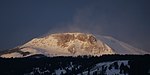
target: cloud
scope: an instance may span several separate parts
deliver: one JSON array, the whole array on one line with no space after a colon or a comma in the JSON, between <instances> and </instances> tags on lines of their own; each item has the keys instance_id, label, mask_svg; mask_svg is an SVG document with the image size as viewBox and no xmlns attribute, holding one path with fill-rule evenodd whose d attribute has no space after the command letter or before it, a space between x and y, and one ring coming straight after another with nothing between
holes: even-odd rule
<instances>
[{"instance_id":1,"label":"cloud","mask_svg":"<svg viewBox=\"0 0 150 75\"><path fill-rule=\"evenodd\" d=\"M77 32L92 33L96 33L94 34L99 33L101 32L101 28L94 15L95 13L95 6L91 5L92 6L88 6L78 9L77 10L73 17L72 16L72 21L67 22L63 23L61 23L57 26L51 29L50 30L47 34L55 33L68 32Z\"/></svg>"}]
</instances>

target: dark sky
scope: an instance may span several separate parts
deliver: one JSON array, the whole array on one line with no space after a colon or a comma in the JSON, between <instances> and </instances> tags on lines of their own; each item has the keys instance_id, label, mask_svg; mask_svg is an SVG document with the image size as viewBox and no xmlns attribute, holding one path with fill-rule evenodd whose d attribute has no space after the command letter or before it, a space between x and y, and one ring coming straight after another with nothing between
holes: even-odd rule
<instances>
[{"instance_id":1,"label":"dark sky","mask_svg":"<svg viewBox=\"0 0 150 75\"><path fill-rule=\"evenodd\" d=\"M36 37L39 37L48 33L60 32L77 31L92 33L111 36L117 39L127 43L133 46L150 52L150 0L0 0L0 50L2 50L12 48L16 46L21 45L32 39Z\"/></svg>"}]
</instances>

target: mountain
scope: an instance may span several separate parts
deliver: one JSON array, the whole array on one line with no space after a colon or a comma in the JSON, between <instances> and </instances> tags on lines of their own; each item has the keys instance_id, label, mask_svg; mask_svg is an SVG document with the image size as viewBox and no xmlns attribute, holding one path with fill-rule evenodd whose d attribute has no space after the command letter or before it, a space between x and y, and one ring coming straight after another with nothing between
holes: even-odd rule
<instances>
[{"instance_id":1,"label":"mountain","mask_svg":"<svg viewBox=\"0 0 150 75\"><path fill-rule=\"evenodd\" d=\"M1 53L0 54L1 57L9 58L12 57L25 57L37 54L42 54L46 56L71 56L86 55L90 55L99 56L105 54L146 54L148 53L144 51L127 44L118 40L108 36L96 35L95 36L91 34L81 33L58 33L54 34L51 34L43 37L37 38L35 38L28 42L23 45L17 47Z\"/></svg>"}]
</instances>

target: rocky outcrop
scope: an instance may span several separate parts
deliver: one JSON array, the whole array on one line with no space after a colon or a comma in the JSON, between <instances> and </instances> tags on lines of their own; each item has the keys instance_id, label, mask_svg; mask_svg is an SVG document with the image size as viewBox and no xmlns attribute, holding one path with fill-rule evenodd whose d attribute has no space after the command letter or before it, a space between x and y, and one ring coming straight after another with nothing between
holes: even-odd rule
<instances>
[{"instance_id":1,"label":"rocky outcrop","mask_svg":"<svg viewBox=\"0 0 150 75\"><path fill-rule=\"evenodd\" d=\"M108 50L106 46L104 46L106 45L102 43L101 45L98 45L97 40L98 39L94 38L96 37L90 34L80 33L62 33L58 34L55 34L51 36L54 37L56 40L57 38L57 45L61 47L69 49L68 50L68 52L72 53L70 54L75 54L78 48L75 47L78 47L74 44L69 44L67 43L74 42L75 43L80 42L80 46L79 47L85 51L89 53L93 53L96 54L101 53L106 50L107 51Z\"/></svg>"},{"instance_id":2,"label":"rocky outcrop","mask_svg":"<svg viewBox=\"0 0 150 75\"><path fill-rule=\"evenodd\" d=\"M63 47L67 47L69 45L65 44L70 41L75 39L75 36L74 35L66 34L60 34L56 35L52 35L54 38L58 40L57 45Z\"/></svg>"}]
</instances>

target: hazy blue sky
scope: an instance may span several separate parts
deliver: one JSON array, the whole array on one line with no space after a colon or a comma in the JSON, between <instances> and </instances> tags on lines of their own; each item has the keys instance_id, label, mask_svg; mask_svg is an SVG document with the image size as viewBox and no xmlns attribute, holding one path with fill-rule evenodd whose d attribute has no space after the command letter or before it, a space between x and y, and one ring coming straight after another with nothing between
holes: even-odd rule
<instances>
[{"instance_id":1,"label":"hazy blue sky","mask_svg":"<svg viewBox=\"0 0 150 75\"><path fill-rule=\"evenodd\" d=\"M130 44L138 48L141 48L150 52L150 0L0 0L0 50L5 49L12 48L14 47L25 43L33 38L41 36L48 33L60 32L75 31L87 32L92 33L111 36L117 39Z\"/></svg>"}]
</instances>

